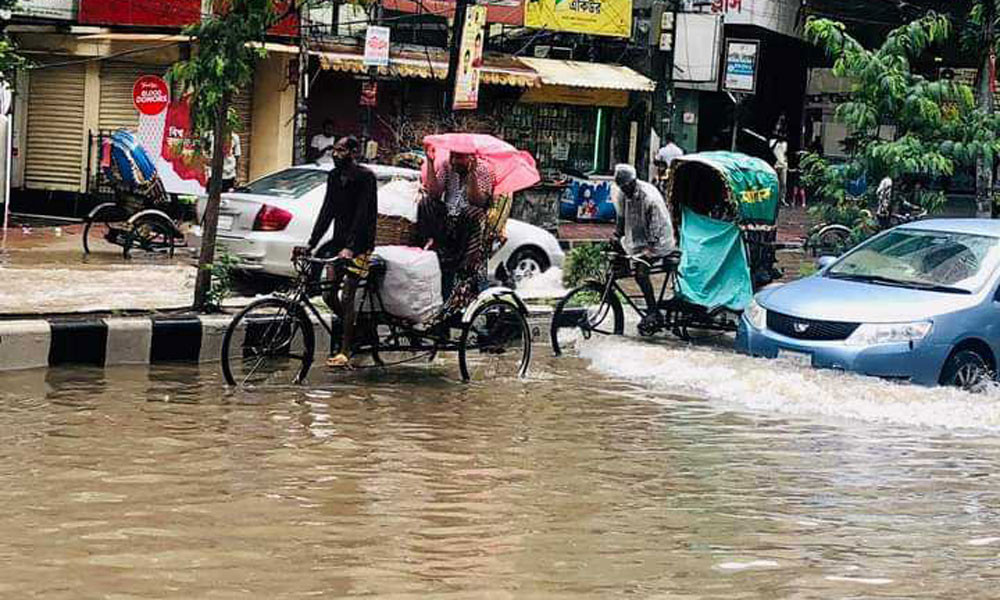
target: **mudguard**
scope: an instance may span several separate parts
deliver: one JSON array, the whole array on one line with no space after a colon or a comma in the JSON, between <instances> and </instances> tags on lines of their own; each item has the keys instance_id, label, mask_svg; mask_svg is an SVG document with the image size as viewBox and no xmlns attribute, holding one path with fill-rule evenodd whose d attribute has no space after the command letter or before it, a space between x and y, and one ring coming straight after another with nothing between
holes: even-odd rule
<instances>
[{"instance_id":1,"label":"mudguard","mask_svg":"<svg viewBox=\"0 0 1000 600\"><path fill-rule=\"evenodd\" d=\"M116 202L106 202L97 205L89 212L86 218L87 221L91 221L103 210L107 208L113 208L123 212Z\"/></svg>"},{"instance_id":2,"label":"mudguard","mask_svg":"<svg viewBox=\"0 0 1000 600\"><path fill-rule=\"evenodd\" d=\"M181 233L172 219L163 211L155 209L146 209L138 212L129 218L127 222L130 226L134 226L137 220L144 217L154 216L163 220L171 229L175 235L175 237L182 237L182 233Z\"/></svg>"},{"instance_id":3,"label":"mudguard","mask_svg":"<svg viewBox=\"0 0 1000 600\"><path fill-rule=\"evenodd\" d=\"M482 306L488 302L496 300L507 302L515 306L523 315L527 316L528 310L526 306L516 293L510 288L497 286L489 288L480 293L475 301L465 309L462 319L462 323L466 324L470 323L475 312Z\"/></svg>"}]
</instances>

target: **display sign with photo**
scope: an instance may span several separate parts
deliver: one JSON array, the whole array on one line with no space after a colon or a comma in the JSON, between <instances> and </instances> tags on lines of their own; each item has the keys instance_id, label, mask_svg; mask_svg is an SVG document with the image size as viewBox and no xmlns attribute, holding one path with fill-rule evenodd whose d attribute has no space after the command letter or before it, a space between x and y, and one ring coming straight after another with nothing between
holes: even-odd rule
<instances>
[{"instance_id":1,"label":"display sign with photo","mask_svg":"<svg viewBox=\"0 0 1000 600\"><path fill-rule=\"evenodd\" d=\"M455 79L455 88L453 108L457 110L475 110L478 106L479 78L479 67L481 66L485 34L484 30L486 22L486 6L470 6L467 10L465 22L462 35L458 66Z\"/></svg>"}]
</instances>

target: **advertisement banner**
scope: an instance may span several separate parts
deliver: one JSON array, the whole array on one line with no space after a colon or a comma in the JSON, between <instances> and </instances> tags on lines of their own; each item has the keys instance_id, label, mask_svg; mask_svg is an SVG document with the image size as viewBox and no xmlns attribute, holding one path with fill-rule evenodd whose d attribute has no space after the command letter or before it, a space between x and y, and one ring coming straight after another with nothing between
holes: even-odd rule
<instances>
[{"instance_id":1,"label":"advertisement banner","mask_svg":"<svg viewBox=\"0 0 1000 600\"><path fill-rule=\"evenodd\" d=\"M161 77L154 75L145 75L137 79L133 87L133 103L135 107L141 114L152 115L159 114L168 108L170 96L169 89L165 80Z\"/></svg>"},{"instance_id":2,"label":"advertisement banner","mask_svg":"<svg viewBox=\"0 0 1000 600\"><path fill-rule=\"evenodd\" d=\"M385 67L389 65L390 42L390 37L391 33L389 27L376 26L372 25L367 28L364 55L364 66Z\"/></svg>"},{"instance_id":3,"label":"advertisement banner","mask_svg":"<svg viewBox=\"0 0 1000 600\"><path fill-rule=\"evenodd\" d=\"M620 37L631 37L632 15L632 0L527 0L524 11L524 25L530 28L586 34Z\"/></svg>"},{"instance_id":4,"label":"advertisement banner","mask_svg":"<svg viewBox=\"0 0 1000 600\"><path fill-rule=\"evenodd\" d=\"M21 0L13 10L13 15L28 17L58 20L75 21L77 18L77 2L74 0Z\"/></svg>"},{"instance_id":5,"label":"advertisement banner","mask_svg":"<svg viewBox=\"0 0 1000 600\"><path fill-rule=\"evenodd\" d=\"M412 14L420 14L437 16L445 18L452 18L455 14L456 0L382 0L381 4L384 9ZM520 27L524 25L524 12L521 0L491 0L487 6L487 23L494 23L512 25Z\"/></svg>"},{"instance_id":6,"label":"advertisement banner","mask_svg":"<svg viewBox=\"0 0 1000 600\"><path fill-rule=\"evenodd\" d=\"M486 6L470 6L467 10L462 36L458 67L455 79L455 88L453 108L457 110L473 110L478 107L479 75L479 67L481 67L484 42L484 30L486 22Z\"/></svg>"},{"instance_id":7,"label":"advertisement banner","mask_svg":"<svg viewBox=\"0 0 1000 600\"><path fill-rule=\"evenodd\" d=\"M137 140L155 160L155 167L167 191L172 194L195 195L205 195L207 186L209 158L207 151L202 148L202 141L194 136L189 95L170 101L166 109L154 114L140 113Z\"/></svg>"},{"instance_id":8,"label":"advertisement banner","mask_svg":"<svg viewBox=\"0 0 1000 600\"><path fill-rule=\"evenodd\" d=\"M739 40L734 39L726 41L725 70L723 85L723 90L733 92L753 94L756 90L756 80L759 49L759 42L752 40Z\"/></svg>"},{"instance_id":9,"label":"advertisement banner","mask_svg":"<svg viewBox=\"0 0 1000 600\"><path fill-rule=\"evenodd\" d=\"M79 8L78 23L85 24L126 26L181 27L198 22L201 18L202 0L78 0ZM291 15L271 29L271 34L297 36L298 22L295 15ZM292 0L276 0L274 4L275 14L284 14ZM49 3L57 0L44 0Z\"/></svg>"}]
</instances>

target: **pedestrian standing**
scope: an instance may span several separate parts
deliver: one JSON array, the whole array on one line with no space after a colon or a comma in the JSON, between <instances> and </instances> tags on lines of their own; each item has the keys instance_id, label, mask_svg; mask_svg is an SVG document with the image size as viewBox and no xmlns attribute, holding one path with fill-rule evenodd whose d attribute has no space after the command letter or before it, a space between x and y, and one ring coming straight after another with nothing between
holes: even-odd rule
<instances>
[{"instance_id":1,"label":"pedestrian standing","mask_svg":"<svg viewBox=\"0 0 1000 600\"><path fill-rule=\"evenodd\" d=\"M322 165L333 165L335 161L333 155L335 145L338 141L335 134L335 127L334 122L330 119L326 119L323 123L322 128L322 132L312 137L310 144L310 152L315 163Z\"/></svg>"}]
</instances>

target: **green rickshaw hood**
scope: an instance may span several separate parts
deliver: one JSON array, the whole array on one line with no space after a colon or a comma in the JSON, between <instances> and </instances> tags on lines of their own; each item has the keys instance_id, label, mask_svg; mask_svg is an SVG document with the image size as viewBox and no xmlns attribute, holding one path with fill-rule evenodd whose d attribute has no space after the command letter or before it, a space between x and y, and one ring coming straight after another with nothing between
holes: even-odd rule
<instances>
[{"instance_id":1,"label":"green rickshaw hood","mask_svg":"<svg viewBox=\"0 0 1000 600\"><path fill-rule=\"evenodd\" d=\"M681 156L675 159L671 166L670 202L694 206L690 193L683 193L677 189L687 177L687 172L694 165L701 165L709 168L718 175L726 192L726 197L718 200L733 205L738 209L737 220L740 224L774 225L777 221L779 206L779 181L776 171L764 160L743 154L725 151L712 151Z\"/></svg>"}]
</instances>

